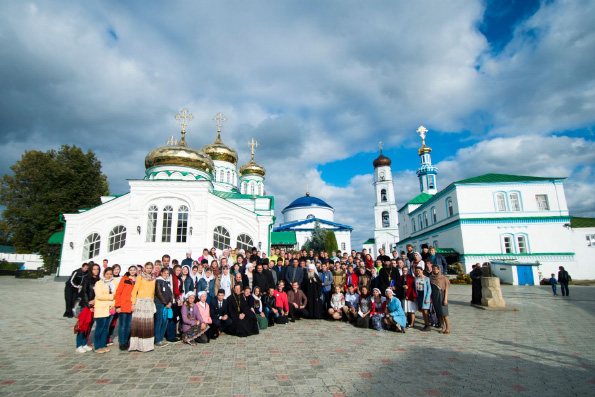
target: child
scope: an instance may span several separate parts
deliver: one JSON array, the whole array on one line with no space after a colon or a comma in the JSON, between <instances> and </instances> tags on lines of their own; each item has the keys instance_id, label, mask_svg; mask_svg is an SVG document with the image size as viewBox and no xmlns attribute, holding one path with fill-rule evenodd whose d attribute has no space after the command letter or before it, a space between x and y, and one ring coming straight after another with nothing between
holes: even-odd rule
<instances>
[{"instance_id":1,"label":"child","mask_svg":"<svg viewBox=\"0 0 595 397\"><path fill-rule=\"evenodd\" d=\"M558 283L556 277L555 279L555 274L551 274L550 283L552 287L554 297L555 296L557 296L557 285Z\"/></svg>"}]
</instances>

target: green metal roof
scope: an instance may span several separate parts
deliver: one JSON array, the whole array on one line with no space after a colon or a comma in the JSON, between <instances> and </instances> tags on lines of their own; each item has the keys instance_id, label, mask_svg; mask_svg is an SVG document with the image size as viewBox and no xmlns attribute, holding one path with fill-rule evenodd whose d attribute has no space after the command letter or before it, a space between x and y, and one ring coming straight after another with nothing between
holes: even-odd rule
<instances>
[{"instance_id":1,"label":"green metal roof","mask_svg":"<svg viewBox=\"0 0 595 397\"><path fill-rule=\"evenodd\" d=\"M561 177L541 177L529 176L515 175L501 174L489 173L486 174L470 178L454 182L455 184L486 183L511 182L537 181L541 181L562 180L567 178Z\"/></svg>"},{"instance_id":2,"label":"green metal roof","mask_svg":"<svg viewBox=\"0 0 595 397\"><path fill-rule=\"evenodd\" d=\"M365 243L364 241L363 245L369 244L373 244L375 243L375 239L373 238L368 239Z\"/></svg>"},{"instance_id":3,"label":"green metal roof","mask_svg":"<svg viewBox=\"0 0 595 397\"><path fill-rule=\"evenodd\" d=\"M54 244L61 245L63 244L64 236L64 231L60 231L53 234L52 234L48 240L48 244Z\"/></svg>"},{"instance_id":4,"label":"green metal roof","mask_svg":"<svg viewBox=\"0 0 595 397\"><path fill-rule=\"evenodd\" d=\"M271 232L271 245L295 245L297 242L296 237L296 233L293 231L284 231L280 232Z\"/></svg>"},{"instance_id":5,"label":"green metal roof","mask_svg":"<svg viewBox=\"0 0 595 397\"><path fill-rule=\"evenodd\" d=\"M408 202L407 204L423 204L435 196L426 193L422 193L420 194Z\"/></svg>"},{"instance_id":6,"label":"green metal roof","mask_svg":"<svg viewBox=\"0 0 595 397\"><path fill-rule=\"evenodd\" d=\"M584 228L595 227L595 218L572 217L571 217L570 219L570 223L572 228Z\"/></svg>"},{"instance_id":7,"label":"green metal roof","mask_svg":"<svg viewBox=\"0 0 595 397\"><path fill-rule=\"evenodd\" d=\"M14 247L13 246L1 245L0 246L0 253L15 253L16 251Z\"/></svg>"}]
</instances>

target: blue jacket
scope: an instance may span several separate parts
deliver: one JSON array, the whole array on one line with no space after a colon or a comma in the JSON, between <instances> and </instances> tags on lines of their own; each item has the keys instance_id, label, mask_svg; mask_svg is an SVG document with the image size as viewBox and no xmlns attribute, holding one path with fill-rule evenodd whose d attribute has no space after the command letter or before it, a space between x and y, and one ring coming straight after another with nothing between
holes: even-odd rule
<instances>
[{"instance_id":1,"label":"blue jacket","mask_svg":"<svg viewBox=\"0 0 595 397\"><path fill-rule=\"evenodd\" d=\"M331 272L328 270L325 272L321 272L320 275L321 281L324 285L322 290L325 292L328 292L332 290L333 277Z\"/></svg>"},{"instance_id":2,"label":"blue jacket","mask_svg":"<svg viewBox=\"0 0 595 397\"><path fill-rule=\"evenodd\" d=\"M424 303L422 304L423 306L419 309L429 309L430 305L431 295L431 285L429 277L424 277L423 280L424 285L423 298ZM416 285L419 278L420 277L416 277ZM418 292L418 300L419 298L419 290ZM425 301L429 301L426 305Z\"/></svg>"},{"instance_id":3,"label":"blue jacket","mask_svg":"<svg viewBox=\"0 0 595 397\"><path fill-rule=\"evenodd\" d=\"M290 286L292 282L296 282L301 286L303 280L304 274L304 270L300 267L299 266L295 268L291 266L286 269L285 275L285 279L286 283Z\"/></svg>"},{"instance_id":4,"label":"blue jacket","mask_svg":"<svg viewBox=\"0 0 595 397\"><path fill-rule=\"evenodd\" d=\"M432 262L432 263L437 265L440 266L442 274L446 275L447 273L447 263L445 259L442 255L436 254L435 253L434 257L430 256L429 258Z\"/></svg>"}]
</instances>

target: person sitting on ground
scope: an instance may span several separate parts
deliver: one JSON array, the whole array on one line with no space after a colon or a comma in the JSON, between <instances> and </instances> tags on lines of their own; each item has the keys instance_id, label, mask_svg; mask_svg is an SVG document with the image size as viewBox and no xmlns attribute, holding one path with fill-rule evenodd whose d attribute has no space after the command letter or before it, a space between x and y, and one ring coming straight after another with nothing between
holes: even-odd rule
<instances>
[{"instance_id":1,"label":"person sitting on ground","mask_svg":"<svg viewBox=\"0 0 595 397\"><path fill-rule=\"evenodd\" d=\"M197 304L198 310L198 317L201 322L207 325L207 329L205 333L208 343L211 339L215 339L219 336L219 332L211 327L213 321L210 315L210 306L207 302L207 295L205 291L198 292L198 300Z\"/></svg>"},{"instance_id":2,"label":"person sitting on ground","mask_svg":"<svg viewBox=\"0 0 595 397\"><path fill-rule=\"evenodd\" d=\"M287 293L287 297L289 305L289 311L290 321L294 323L296 319L301 319L301 317L308 317L309 314L306 308L308 300L303 291L299 289L299 284L296 280L292 285L292 289Z\"/></svg>"},{"instance_id":3,"label":"person sitting on ground","mask_svg":"<svg viewBox=\"0 0 595 397\"><path fill-rule=\"evenodd\" d=\"M255 315L259 326L259 330L265 330L268 326L268 319L265 314L264 309L264 305L261 298L260 287L256 286L253 289L252 293L250 293L250 289L248 288L245 289L246 297L248 305Z\"/></svg>"},{"instance_id":4,"label":"person sitting on ground","mask_svg":"<svg viewBox=\"0 0 595 397\"><path fill-rule=\"evenodd\" d=\"M210 315L212 322L213 336L216 331L219 336L222 332L226 332L228 328L232 326L232 321L229 317L228 312L227 302L225 299L225 290L219 289L217 294L217 298L210 306Z\"/></svg>"},{"instance_id":5,"label":"person sitting on ground","mask_svg":"<svg viewBox=\"0 0 595 397\"><path fill-rule=\"evenodd\" d=\"M279 315L279 311L276 307L276 299L274 295L276 289L272 286L269 286L267 293L262 295L261 299L263 304L263 311L269 327L274 326L275 320Z\"/></svg>"},{"instance_id":6,"label":"person sitting on ground","mask_svg":"<svg viewBox=\"0 0 595 397\"><path fill-rule=\"evenodd\" d=\"M386 325L383 320L384 320L385 315L386 299L382 295L378 288L374 288L373 292L372 303L372 308L370 316L372 328L378 331L387 331Z\"/></svg>"},{"instance_id":7,"label":"person sitting on ground","mask_svg":"<svg viewBox=\"0 0 595 397\"><path fill-rule=\"evenodd\" d=\"M287 322L287 317L289 314L289 306L287 297L287 293L284 291L285 287L283 280L279 281L277 290L274 291L273 295L275 298L275 306L279 313L276 320L278 324L279 323L284 321Z\"/></svg>"},{"instance_id":8,"label":"person sitting on ground","mask_svg":"<svg viewBox=\"0 0 595 397\"><path fill-rule=\"evenodd\" d=\"M391 289L387 289L385 293L387 301L385 311L385 323L388 329L395 327L396 331L399 332L405 333L405 330L407 321L406 316L402 309L400 301L394 297Z\"/></svg>"},{"instance_id":9,"label":"person sitting on ground","mask_svg":"<svg viewBox=\"0 0 595 397\"><path fill-rule=\"evenodd\" d=\"M355 321L357 314L357 308L359 301L359 295L355 291L355 285L352 284L348 286L348 291L345 296L345 305L343 308L344 319L351 322Z\"/></svg>"},{"instance_id":10,"label":"person sitting on ground","mask_svg":"<svg viewBox=\"0 0 595 397\"><path fill-rule=\"evenodd\" d=\"M369 324L370 316L372 308L372 299L370 295L366 286L361 286L361 293L359 299L356 326L360 328L369 328Z\"/></svg>"},{"instance_id":11,"label":"person sitting on ground","mask_svg":"<svg viewBox=\"0 0 595 397\"><path fill-rule=\"evenodd\" d=\"M235 284L233 292L227 299L229 316L230 316L233 322L230 332L239 337L246 337L258 334L259 332L258 325L256 317L248 306L240 284Z\"/></svg>"},{"instance_id":12,"label":"person sitting on ground","mask_svg":"<svg viewBox=\"0 0 595 397\"><path fill-rule=\"evenodd\" d=\"M207 343L207 338L205 334L208 325L200 321L199 312L196 302L196 296L192 290L185 295L186 300L181 310L183 325L182 323L183 339L184 343L194 346L196 341L200 343Z\"/></svg>"},{"instance_id":13,"label":"person sitting on ground","mask_svg":"<svg viewBox=\"0 0 595 397\"><path fill-rule=\"evenodd\" d=\"M343 315L343 308L345 305L345 297L342 291L342 287L338 285L334 286L335 293L332 296L330 300L330 306L328 312L332 319L337 320L342 319Z\"/></svg>"}]
</instances>

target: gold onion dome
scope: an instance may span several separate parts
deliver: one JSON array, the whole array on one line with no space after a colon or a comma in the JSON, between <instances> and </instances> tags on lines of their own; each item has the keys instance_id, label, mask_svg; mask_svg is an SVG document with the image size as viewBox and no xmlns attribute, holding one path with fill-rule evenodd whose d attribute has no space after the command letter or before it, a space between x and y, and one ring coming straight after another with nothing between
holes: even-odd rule
<instances>
[{"instance_id":1,"label":"gold onion dome","mask_svg":"<svg viewBox=\"0 0 595 397\"><path fill-rule=\"evenodd\" d=\"M260 175L264 177L266 172L264 168L258 164L252 159L247 163L241 167L240 167L239 171L240 175L248 175L252 174Z\"/></svg>"},{"instance_id":2,"label":"gold onion dome","mask_svg":"<svg viewBox=\"0 0 595 397\"><path fill-rule=\"evenodd\" d=\"M208 155L212 160L216 160L225 161L237 165L238 159L238 155L236 151L223 143L221 139L219 133L216 140L211 144L205 146L200 150Z\"/></svg>"},{"instance_id":3,"label":"gold onion dome","mask_svg":"<svg viewBox=\"0 0 595 397\"><path fill-rule=\"evenodd\" d=\"M422 145L418 151L418 155L421 155L427 153L431 153L432 149L426 145L425 140L426 134L428 131L424 126L420 126L417 130L417 131L422 139Z\"/></svg>"},{"instance_id":4,"label":"gold onion dome","mask_svg":"<svg viewBox=\"0 0 595 397\"><path fill-rule=\"evenodd\" d=\"M387 157L383 155L382 150L379 156L374 160L373 164L374 168L381 166L390 166L391 164L391 160Z\"/></svg>"},{"instance_id":5,"label":"gold onion dome","mask_svg":"<svg viewBox=\"0 0 595 397\"><path fill-rule=\"evenodd\" d=\"M418 154L421 155L427 153L431 153L432 149L429 147L425 145L425 141L418 151Z\"/></svg>"}]
</instances>

